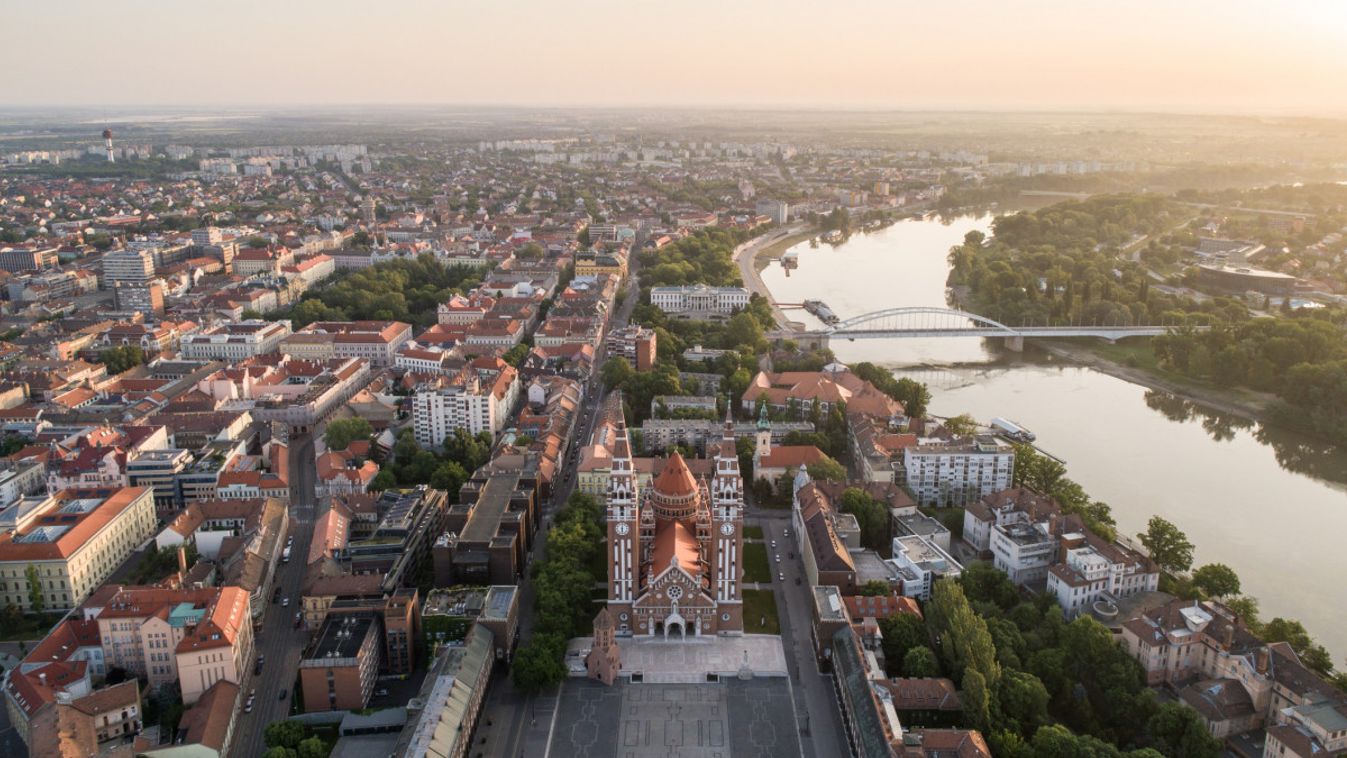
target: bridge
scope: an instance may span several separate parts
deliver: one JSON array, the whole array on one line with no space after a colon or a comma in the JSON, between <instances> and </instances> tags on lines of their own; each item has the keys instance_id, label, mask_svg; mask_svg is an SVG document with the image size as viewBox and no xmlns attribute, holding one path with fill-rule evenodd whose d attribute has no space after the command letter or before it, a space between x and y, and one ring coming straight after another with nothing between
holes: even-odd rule
<instances>
[{"instance_id":1,"label":"bridge","mask_svg":"<svg viewBox=\"0 0 1347 758\"><path fill-rule=\"evenodd\" d=\"M1164 335L1175 325L1137 325L1089 323L1065 325L1027 325L1010 326L979 315L955 309L936 307L899 307L869 313L843 320L820 331L800 332L783 332L776 336L792 339L817 340L821 345L830 340L960 337L1005 338L1008 349L1021 351L1025 337L1097 337L1111 342L1128 337ZM1208 327L1196 327L1200 332Z\"/></svg>"}]
</instances>

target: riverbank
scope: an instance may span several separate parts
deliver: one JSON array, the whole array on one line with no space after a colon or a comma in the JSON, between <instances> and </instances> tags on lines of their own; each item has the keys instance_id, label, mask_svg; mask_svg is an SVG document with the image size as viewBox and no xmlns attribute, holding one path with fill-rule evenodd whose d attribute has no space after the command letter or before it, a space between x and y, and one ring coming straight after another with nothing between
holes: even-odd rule
<instances>
[{"instance_id":1,"label":"riverbank","mask_svg":"<svg viewBox=\"0 0 1347 758\"><path fill-rule=\"evenodd\" d=\"M756 263L760 255L780 247L781 252L796 243L811 236L810 232L803 231L806 227L801 223L776 230L764 236L752 239L736 247L732 253L732 261L738 266L743 285L752 294L757 294L768 300L779 327L783 330L798 330L800 327L786 316L785 312L777 306L774 297L763 281L760 274L767 264L764 262L760 268Z\"/></svg>"},{"instance_id":2,"label":"riverbank","mask_svg":"<svg viewBox=\"0 0 1347 758\"><path fill-rule=\"evenodd\" d=\"M1274 395L1245 389L1229 389L1200 384L1176 375L1169 374L1155 364L1154 355L1148 350L1130 349L1121 343L1089 345L1071 340L1036 340L1037 345L1054 356L1146 388L1165 392L1219 412L1242 417L1262 423L1268 422L1273 405L1277 399Z\"/></svg>"}]
</instances>

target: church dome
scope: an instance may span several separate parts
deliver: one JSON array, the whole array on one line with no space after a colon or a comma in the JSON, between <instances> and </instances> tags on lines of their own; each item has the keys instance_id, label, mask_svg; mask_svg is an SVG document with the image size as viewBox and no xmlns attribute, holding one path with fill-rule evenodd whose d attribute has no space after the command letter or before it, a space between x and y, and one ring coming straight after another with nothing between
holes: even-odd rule
<instances>
[{"instance_id":1,"label":"church dome","mask_svg":"<svg viewBox=\"0 0 1347 758\"><path fill-rule=\"evenodd\" d=\"M665 463L659 474L652 483L651 496L656 509L656 517L669 518L683 518L693 515L699 501L699 485L680 453L675 452Z\"/></svg>"}]
</instances>

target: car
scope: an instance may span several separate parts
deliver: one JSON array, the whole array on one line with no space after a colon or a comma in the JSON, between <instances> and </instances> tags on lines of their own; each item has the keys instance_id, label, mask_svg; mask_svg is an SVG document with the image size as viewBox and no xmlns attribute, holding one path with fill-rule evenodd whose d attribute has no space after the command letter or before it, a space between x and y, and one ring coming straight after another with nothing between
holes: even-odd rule
<instances>
[{"instance_id":1,"label":"car","mask_svg":"<svg viewBox=\"0 0 1347 758\"><path fill-rule=\"evenodd\" d=\"M251 699L245 705L244 709L244 713L251 713L253 709L253 703Z\"/></svg>"},{"instance_id":2,"label":"car","mask_svg":"<svg viewBox=\"0 0 1347 758\"><path fill-rule=\"evenodd\" d=\"M788 538L790 537L790 533L789 529L783 529L783 530L782 534L783 538Z\"/></svg>"},{"instance_id":3,"label":"car","mask_svg":"<svg viewBox=\"0 0 1347 758\"><path fill-rule=\"evenodd\" d=\"M784 582L785 580L784 573L782 572L783 573L779 573L779 581L780 581Z\"/></svg>"},{"instance_id":4,"label":"car","mask_svg":"<svg viewBox=\"0 0 1347 758\"><path fill-rule=\"evenodd\" d=\"M373 693L377 697L383 697L388 695L388 690L384 688L380 688Z\"/></svg>"},{"instance_id":5,"label":"car","mask_svg":"<svg viewBox=\"0 0 1347 758\"><path fill-rule=\"evenodd\" d=\"M775 562L779 563L781 562L781 558L779 553L775 553Z\"/></svg>"},{"instance_id":6,"label":"car","mask_svg":"<svg viewBox=\"0 0 1347 758\"><path fill-rule=\"evenodd\" d=\"M294 628L299 628L302 623L302 613L297 612L295 616L294 624Z\"/></svg>"},{"instance_id":7,"label":"car","mask_svg":"<svg viewBox=\"0 0 1347 758\"><path fill-rule=\"evenodd\" d=\"M257 676L261 674L262 670L262 663L258 662L254 668L254 675Z\"/></svg>"},{"instance_id":8,"label":"car","mask_svg":"<svg viewBox=\"0 0 1347 758\"><path fill-rule=\"evenodd\" d=\"M777 544L776 540L771 540L770 545L774 550L777 546Z\"/></svg>"},{"instance_id":9,"label":"car","mask_svg":"<svg viewBox=\"0 0 1347 758\"><path fill-rule=\"evenodd\" d=\"M249 693L248 699L251 700L255 699L256 693L256 688L252 688Z\"/></svg>"},{"instance_id":10,"label":"car","mask_svg":"<svg viewBox=\"0 0 1347 758\"><path fill-rule=\"evenodd\" d=\"M288 597L284 597L281 602L282 607L288 607L290 602L290 598Z\"/></svg>"},{"instance_id":11,"label":"car","mask_svg":"<svg viewBox=\"0 0 1347 758\"><path fill-rule=\"evenodd\" d=\"M278 700L285 700L288 695L288 690L284 689L281 689L279 695Z\"/></svg>"}]
</instances>

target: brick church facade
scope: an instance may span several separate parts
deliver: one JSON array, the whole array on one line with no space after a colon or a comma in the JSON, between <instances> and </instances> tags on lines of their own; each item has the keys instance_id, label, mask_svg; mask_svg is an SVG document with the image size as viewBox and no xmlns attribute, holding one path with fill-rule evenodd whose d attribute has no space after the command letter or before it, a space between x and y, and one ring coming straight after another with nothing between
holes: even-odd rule
<instances>
[{"instance_id":1,"label":"brick church facade","mask_svg":"<svg viewBox=\"0 0 1347 758\"><path fill-rule=\"evenodd\" d=\"M711 446L714 468L710 480L696 478L678 452L667 458L647 489L639 488L625 423L618 424L607 491L608 559L608 605L619 635L677 638L717 634L743 634L741 587L744 507L743 486L732 427L728 421L721 441Z\"/></svg>"}]
</instances>

